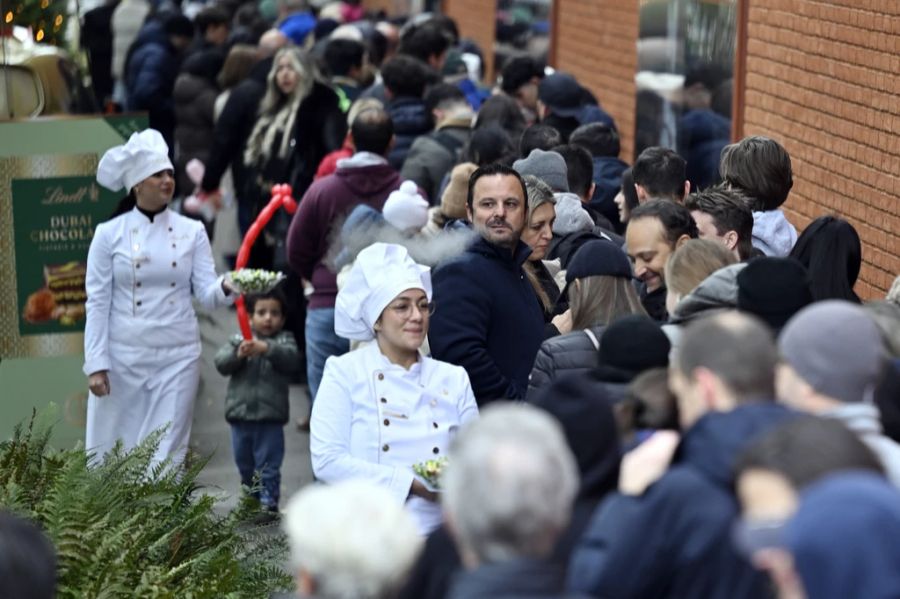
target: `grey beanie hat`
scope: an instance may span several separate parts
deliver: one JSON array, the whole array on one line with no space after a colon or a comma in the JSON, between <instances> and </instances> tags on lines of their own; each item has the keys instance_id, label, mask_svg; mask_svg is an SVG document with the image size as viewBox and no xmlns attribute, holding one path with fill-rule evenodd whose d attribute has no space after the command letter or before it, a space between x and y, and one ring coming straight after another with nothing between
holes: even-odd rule
<instances>
[{"instance_id":1,"label":"grey beanie hat","mask_svg":"<svg viewBox=\"0 0 900 599\"><path fill-rule=\"evenodd\" d=\"M871 397L885 368L886 357L880 332L873 320L862 307L843 300L829 300L815 303L798 312L786 325L779 336L778 345L782 358L819 394L845 402L859 402Z\"/></svg>"},{"instance_id":2,"label":"grey beanie hat","mask_svg":"<svg viewBox=\"0 0 900 599\"><path fill-rule=\"evenodd\" d=\"M592 230L594 226L594 222L590 215L584 208L580 199L577 195L570 193L555 193L556 203L555 211L556 217L553 226L553 233L560 235L566 235L572 233Z\"/></svg>"},{"instance_id":3,"label":"grey beanie hat","mask_svg":"<svg viewBox=\"0 0 900 599\"><path fill-rule=\"evenodd\" d=\"M520 175L533 175L547 183L554 192L569 192L567 173L567 168L564 158L558 152L533 149L527 158L520 159L514 162L513 167Z\"/></svg>"}]
</instances>

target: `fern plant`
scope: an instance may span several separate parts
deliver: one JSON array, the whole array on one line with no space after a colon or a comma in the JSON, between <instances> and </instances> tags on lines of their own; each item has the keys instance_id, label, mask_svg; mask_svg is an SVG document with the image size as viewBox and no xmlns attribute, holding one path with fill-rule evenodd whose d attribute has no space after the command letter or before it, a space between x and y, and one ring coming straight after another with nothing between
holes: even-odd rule
<instances>
[{"instance_id":1,"label":"fern plant","mask_svg":"<svg viewBox=\"0 0 900 599\"><path fill-rule=\"evenodd\" d=\"M293 590L292 578L281 568L287 557L286 539L275 529L252 524L258 513L251 502L246 502L226 516L216 514L216 499L200 492L196 480L206 461L196 460L185 468L173 468L170 463L152 464L161 433L157 433L129 452L117 446L101 463L81 448L54 450L49 443L52 426L41 424L41 418L35 413L26 426L18 425L11 440L0 444L0 506L39 523L56 548L58 561L58 598L174 598L183 599L268 597L273 593Z\"/></svg>"}]
</instances>

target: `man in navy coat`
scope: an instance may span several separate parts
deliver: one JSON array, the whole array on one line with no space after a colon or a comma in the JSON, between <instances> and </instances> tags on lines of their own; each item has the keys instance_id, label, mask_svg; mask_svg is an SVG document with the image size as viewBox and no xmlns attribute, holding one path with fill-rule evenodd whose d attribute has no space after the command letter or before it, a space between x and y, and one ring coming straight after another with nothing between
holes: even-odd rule
<instances>
[{"instance_id":1,"label":"man in navy coat","mask_svg":"<svg viewBox=\"0 0 900 599\"><path fill-rule=\"evenodd\" d=\"M520 240L527 218L527 195L524 182L517 172L504 165L492 164L476 170L469 181L467 204L468 219L480 236L462 255L438 267L433 275L435 312L431 320L429 338L433 358L463 366L467 370L479 407L497 399L524 399L530 369L543 338L544 318L538 299L522 268L532 249Z\"/></svg>"}]
</instances>

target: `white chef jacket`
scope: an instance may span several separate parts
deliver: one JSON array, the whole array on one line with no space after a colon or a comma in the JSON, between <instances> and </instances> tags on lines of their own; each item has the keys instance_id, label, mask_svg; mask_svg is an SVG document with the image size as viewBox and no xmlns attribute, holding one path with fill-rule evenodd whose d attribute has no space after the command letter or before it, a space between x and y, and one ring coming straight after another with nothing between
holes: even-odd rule
<instances>
[{"instance_id":1,"label":"white chef jacket","mask_svg":"<svg viewBox=\"0 0 900 599\"><path fill-rule=\"evenodd\" d=\"M192 303L192 295L208 310L234 301L222 288L222 278L216 275L210 243L202 223L182 216L170 210L155 215L153 221L136 209L97 226L89 251L86 278L85 375L108 369L111 393L103 397L89 396L86 447L101 454L109 450L118 438L130 449L152 431L166 425L170 427L160 444L159 457L182 457L186 450L199 374L200 340L198 324Z\"/></svg>"},{"instance_id":2,"label":"white chef jacket","mask_svg":"<svg viewBox=\"0 0 900 599\"><path fill-rule=\"evenodd\" d=\"M430 532L441 523L440 505L417 497L408 497L414 477L412 465L446 455L451 438L461 424L477 417L478 411L467 373L463 368L422 356L409 370L391 363L381 352L376 342L355 351L328 359L312 411L310 447L313 469L317 478L327 483L353 478L368 479L388 489L398 502L406 504L423 534Z\"/></svg>"}]
</instances>

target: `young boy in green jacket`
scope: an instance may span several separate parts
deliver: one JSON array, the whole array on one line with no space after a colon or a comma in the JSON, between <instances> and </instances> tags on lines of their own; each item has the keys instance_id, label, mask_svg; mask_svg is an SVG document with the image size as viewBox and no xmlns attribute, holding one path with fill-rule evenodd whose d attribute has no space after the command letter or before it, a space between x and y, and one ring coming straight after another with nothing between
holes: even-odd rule
<instances>
[{"instance_id":1,"label":"young boy in green jacket","mask_svg":"<svg viewBox=\"0 0 900 599\"><path fill-rule=\"evenodd\" d=\"M219 373L230 377L226 394L226 420L231 424L233 453L244 487L252 487L254 473L259 473L262 488L256 496L266 510L277 512L280 493L280 470L284 456L284 439L283 428L289 418L289 386L292 373L300 366L298 349L293 333L282 330L285 320L286 298L278 288L267 293L247 296L245 299L254 336L253 340L244 340L241 335L235 335L216 353L215 364Z\"/></svg>"}]
</instances>

